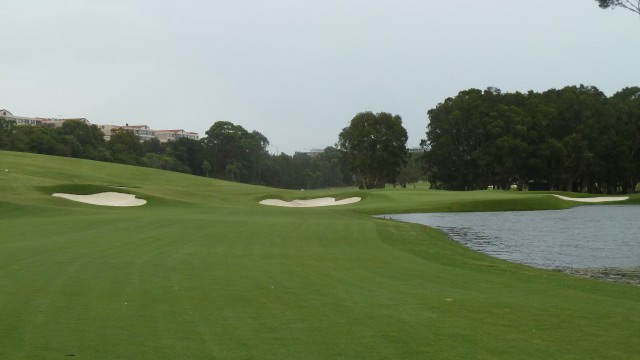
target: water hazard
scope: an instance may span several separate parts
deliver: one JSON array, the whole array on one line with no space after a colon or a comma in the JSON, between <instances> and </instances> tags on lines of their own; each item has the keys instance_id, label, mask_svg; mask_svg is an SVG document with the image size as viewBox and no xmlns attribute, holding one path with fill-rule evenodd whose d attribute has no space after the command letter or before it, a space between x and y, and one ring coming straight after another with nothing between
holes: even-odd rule
<instances>
[{"instance_id":1,"label":"water hazard","mask_svg":"<svg viewBox=\"0 0 640 360\"><path fill-rule=\"evenodd\" d=\"M385 215L401 221L423 224L442 230L451 238L475 250L500 258L515 262L546 268L568 267L577 268L608 267L632 267L640 265L640 205L594 205L576 207L566 210L504 212L430 213Z\"/></svg>"}]
</instances>

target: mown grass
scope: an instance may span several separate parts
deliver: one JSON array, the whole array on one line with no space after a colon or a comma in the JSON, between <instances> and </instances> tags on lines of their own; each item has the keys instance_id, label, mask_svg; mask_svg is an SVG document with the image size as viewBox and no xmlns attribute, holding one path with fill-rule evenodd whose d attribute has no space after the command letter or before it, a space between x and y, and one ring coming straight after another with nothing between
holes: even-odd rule
<instances>
[{"instance_id":1,"label":"mown grass","mask_svg":"<svg viewBox=\"0 0 640 360\"><path fill-rule=\"evenodd\" d=\"M61 358L68 355L93 359L278 359L289 358L312 359L452 359L456 358L503 359L637 359L640 305L638 287L575 278L562 274L518 265L470 251L431 228L426 234L421 226L373 218L370 214L416 211L529 210L566 208L569 204L547 194L492 191L457 193L412 188L363 192L355 190L287 191L232 183L156 170L88 161L0 151L0 343L0 359ZM114 187L152 201L138 208L109 208L83 204L49 196L65 189L86 192ZM257 201L269 197L292 198L363 196L362 202L342 207L295 209L260 206Z\"/></svg>"}]
</instances>

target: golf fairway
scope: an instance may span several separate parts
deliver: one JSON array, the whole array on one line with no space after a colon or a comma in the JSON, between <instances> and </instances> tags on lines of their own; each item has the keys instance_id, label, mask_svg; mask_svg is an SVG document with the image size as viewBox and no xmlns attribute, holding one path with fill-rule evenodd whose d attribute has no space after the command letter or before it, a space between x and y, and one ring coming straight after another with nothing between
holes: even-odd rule
<instances>
[{"instance_id":1,"label":"golf fairway","mask_svg":"<svg viewBox=\"0 0 640 360\"><path fill-rule=\"evenodd\" d=\"M640 287L576 278L560 273L514 264L474 252L446 238L440 231L371 217L375 214L414 211L560 209L570 205L547 194L490 191L462 193L413 189L362 191L346 189L299 192L239 184L152 169L83 160L0 151L0 359L52 359L70 357L89 359L637 359L640 346ZM85 204L51 196L58 192L88 194L109 191L129 193L148 202L143 206L120 208ZM363 197L359 203L318 208L285 208L260 205L259 200L328 197L342 198ZM638 203L637 194L627 202Z\"/></svg>"}]
</instances>

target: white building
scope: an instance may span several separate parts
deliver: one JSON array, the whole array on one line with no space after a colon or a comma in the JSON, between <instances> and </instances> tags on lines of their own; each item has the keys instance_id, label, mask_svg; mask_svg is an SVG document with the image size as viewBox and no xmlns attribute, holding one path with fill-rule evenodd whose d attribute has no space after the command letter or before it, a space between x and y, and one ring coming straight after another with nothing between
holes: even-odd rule
<instances>
[{"instance_id":1,"label":"white building","mask_svg":"<svg viewBox=\"0 0 640 360\"><path fill-rule=\"evenodd\" d=\"M142 142L156 138L156 131L151 129L149 126L145 125L135 125L133 126L125 126L124 128L131 131L139 137Z\"/></svg>"},{"instance_id":2,"label":"white building","mask_svg":"<svg viewBox=\"0 0 640 360\"><path fill-rule=\"evenodd\" d=\"M18 125L24 125L39 126L43 125L43 120L46 119L39 118L23 117L14 115L6 109L0 110L0 115L8 120L13 121Z\"/></svg>"},{"instance_id":3,"label":"white building","mask_svg":"<svg viewBox=\"0 0 640 360\"><path fill-rule=\"evenodd\" d=\"M315 157L323 153L324 153L324 149L321 149L316 148L312 149L308 150L310 151L306 151L296 152L296 154L303 154L307 155L311 157Z\"/></svg>"},{"instance_id":4,"label":"white building","mask_svg":"<svg viewBox=\"0 0 640 360\"><path fill-rule=\"evenodd\" d=\"M42 125L56 128L61 127L64 122L69 121L80 121L88 125L91 125L89 121L85 118L75 118L59 119L55 119L52 118L48 119L42 119L43 122Z\"/></svg>"},{"instance_id":5,"label":"white building","mask_svg":"<svg viewBox=\"0 0 640 360\"><path fill-rule=\"evenodd\" d=\"M117 129L124 129L130 131L139 137L141 142L156 138L161 142L174 141L180 138L186 138L194 140L200 139L198 133L185 131L181 129L175 130L154 130L146 125L129 125L127 124L123 126L119 125L97 125L104 135L104 138L107 142L111 137L113 131ZM14 115L6 109L0 109L0 116L12 121L15 121L16 125L44 126L57 128L62 126L63 123L70 120L81 121L90 126L90 122L84 118L72 118L68 119L46 118L22 117Z\"/></svg>"},{"instance_id":6,"label":"white building","mask_svg":"<svg viewBox=\"0 0 640 360\"><path fill-rule=\"evenodd\" d=\"M44 126L51 127L61 127L64 122L72 120L78 121L82 121L87 124L90 124L88 120L84 118L70 118L66 119L50 118L26 117L18 116L13 115L12 113L5 109L0 109L0 116L12 121L15 121L16 125Z\"/></svg>"},{"instance_id":7,"label":"white building","mask_svg":"<svg viewBox=\"0 0 640 360\"><path fill-rule=\"evenodd\" d=\"M181 138L186 138L194 140L200 139L198 133L192 132L187 132L181 129L176 130L156 130L155 135L161 142L174 141Z\"/></svg>"},{"instance_id":8,"label":"white building","mask_svg":"<svg viewBox=\"0 0 640 360\"><path fill-rule=\"evenodd\" d=\"M105 140L108 141L113 133L114 130L119 129L124 129L133 133L139 137L141 142L146 141L152 139L156 137L155 131L146 125L137 125L129 126L128 124L124 126L116 125L98 125L98 128L103 132Z\"/></svg>"}]
</instances>

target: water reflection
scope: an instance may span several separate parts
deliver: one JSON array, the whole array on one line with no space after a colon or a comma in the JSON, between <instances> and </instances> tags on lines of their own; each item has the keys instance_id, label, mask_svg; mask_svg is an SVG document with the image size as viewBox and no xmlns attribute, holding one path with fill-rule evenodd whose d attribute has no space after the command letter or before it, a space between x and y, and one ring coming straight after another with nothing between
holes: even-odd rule
<instances>
[{"instance_id":1,"label":"water reflection","mask_svg":"<svg viewBox=\"0 0 640 360\"><path fill-rule=\"evenodd\" d=\"M566 210L503 212L453 213L434 213L390 215L394 220L423 224L440 229L453 239L473 249L503 259L545 268L560 267L627 267L640 265L640 205L593 205L581 206Z\"/></svg>"}]
</instances>

